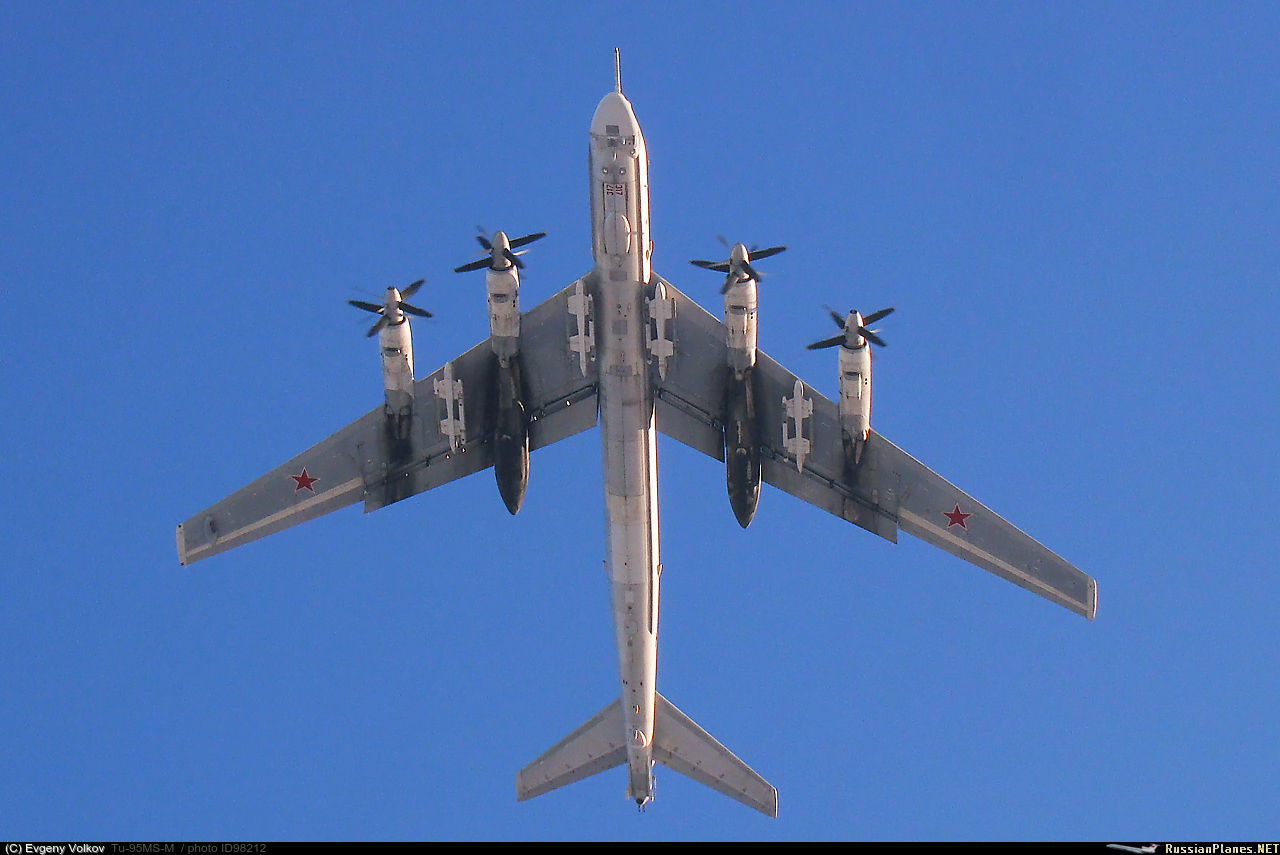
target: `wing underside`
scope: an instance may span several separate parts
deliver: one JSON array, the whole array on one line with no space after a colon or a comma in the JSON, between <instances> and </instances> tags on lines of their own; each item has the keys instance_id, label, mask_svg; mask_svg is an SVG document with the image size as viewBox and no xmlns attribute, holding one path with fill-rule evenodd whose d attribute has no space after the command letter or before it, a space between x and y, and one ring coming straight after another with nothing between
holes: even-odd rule
<instances>
[{"instance_id":1,"label":"wing underside","mask_svg":"<svg viewBox=\"0 0 1280 855\"><path fill-rule=\"evenodd\" d=\"M495 388L496 358L487 339L427 377L414 382L414 411L407 441L394 438L381 406L177 527L177 546L180 562L186 565L360 501L368 512L494 465L493 435L497 413ZM597 415L595 365L570 349L576 318L569 310L573 296L583 290L581 279L521 316L521 363L531 451L595 426Z\"/></svg>"},{"instance_id":2,"label":"wing underside","mask_svg":"<svg viewBox=\"0 0 1280 855\"><path fill-rule=\"evenodd\" d=\"M873 430L857 467L846 466L845 449L837 405L760 351L754 373L756 415L761 445L761 480L895 543L900 529L1092 620L1096 610L1096 582ZM664 281L668 298L674 301L673 319L669 321L674 353L666 359L662 376L657 376L657 426L663 433L723 461L724 392L729 378L723 323Z\"/></svg>"}]
</instances>

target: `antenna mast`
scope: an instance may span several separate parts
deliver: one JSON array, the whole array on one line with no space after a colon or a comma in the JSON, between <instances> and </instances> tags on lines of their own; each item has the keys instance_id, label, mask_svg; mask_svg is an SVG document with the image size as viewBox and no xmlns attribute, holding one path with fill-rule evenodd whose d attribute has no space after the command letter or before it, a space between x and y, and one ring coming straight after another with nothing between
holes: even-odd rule
<instances>
[{"instance_id":1,"label":"antenna mast","mask_svg":"<svg viewBox=\"0 0 1280 855\"><path fill-rule=\"evenodd\" d=\"M620 58L619 49L615 47L615 90L619 95L622 91L621 87L620 64Z\"/></svg>"}]
</instances>

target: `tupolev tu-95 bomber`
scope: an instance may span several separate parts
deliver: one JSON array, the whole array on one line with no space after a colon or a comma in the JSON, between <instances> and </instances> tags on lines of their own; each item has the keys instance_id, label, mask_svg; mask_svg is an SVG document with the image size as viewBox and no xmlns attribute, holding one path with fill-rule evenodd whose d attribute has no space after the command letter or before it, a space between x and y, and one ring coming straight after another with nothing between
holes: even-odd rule
<instances>
[{"instance_id":1,"label":"tupolev tu-95 bomber","mask_svg":"<svg viewBox=\"0 0 1280 855\"><path fill-rule=\"evenodd\" d=\"M526 800L616 766L626 766L626 795L643 808L653 797L656 762L771 816L777 816L777 790L656 691L656 654L660 581L656 440L659 431L725 464L729 505L741 527L751 524L762 481L894 543L902 530L1091 620L1096 609L1096 582L894 445L870 427L871 347L885 345L872 325L892 311L831 313L839 332L809 348L838 348L838 400L829 400L757 348L757 263L786 249L731 246L728 259L692 263L723 276L723 321L709 313L652 270L646 142L622 88L615 55L615 87L597 106L588 134L593 264L586 274L526 313L518 305L522 248L543 235L479 237L484 257L456 269L462 274L484 270L491 335L426 378L415 379L409 315L430 316L409 302L420 284L388 289L382 303L350 302L378 317L368 335L378 337L386 402L333 435L177 527L177 552L183 566L360 501L367 513L492 466L503 503L515 515L523 502L532 451L599 425L602 445L607 567L621 687L620 696L517 774L517 799Z\"/></svg>"}]
</instances>

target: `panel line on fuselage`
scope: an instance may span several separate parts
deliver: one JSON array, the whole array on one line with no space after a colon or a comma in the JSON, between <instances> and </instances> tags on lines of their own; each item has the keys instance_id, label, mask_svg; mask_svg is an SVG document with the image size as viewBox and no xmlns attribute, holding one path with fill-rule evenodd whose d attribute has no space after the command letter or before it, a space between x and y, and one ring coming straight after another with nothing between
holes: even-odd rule
<instances>
[{"instance_id":1,"label":"panel line on fuselage","mask_svg":"<svg viewBox=\"0 0 1280 855\"><path fill-rule=\"evenodd\" d=\"M642 805L651 799L655 711L658 535L654 393L648 369L645 291L649 278L650 245L648 224L647 159L643 138L629 103L618 91L603 98L592 121L590 155L593 251L598 277L594 305L600 366L599 402L606 516L606 553L626 731L629 796Z\"/></svg>"}]
</instances>

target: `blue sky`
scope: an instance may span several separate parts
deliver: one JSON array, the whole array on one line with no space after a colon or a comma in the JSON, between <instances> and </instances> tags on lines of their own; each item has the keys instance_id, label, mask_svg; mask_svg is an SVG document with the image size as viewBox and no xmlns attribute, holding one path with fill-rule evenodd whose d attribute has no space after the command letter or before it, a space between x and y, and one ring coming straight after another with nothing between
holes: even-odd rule
<instances>
[{"instance_id":1,"label":"blue sky","mask_svg":"<svg viewBox=\"0 0 1280 855\"><path fill-rule=\"evenodd\" d=\"M0 314L4 519L0 535L0 825L11 838L971 838L1143 840L1274 837L1280 760L1275 486L1279 449L1275 328L1280 302L1280 13L1273 4L744 4L52 4L0 6L0 271L10 309ZM1091 623L907 536L895 547L767 487L749 531L734 523L720 465L664 438L659 445L663 568L658 689L780 789L776 822L660 767L656 803L638 816L617 770L518 805L514 773L617 695L616 665L604 575L599 433L592 431L536 453L524 510L509 518L487 473L368 516L351 508L185 569L176 563L173 526L380 403L378 357L348 300L428 277L416 301L437 315L415 326L416 363L424 374L487 335L481 277L448 272L471 257L473 226L550 234L530 252L521 301L530 308L590 266L585 165L588 120L612 81L612 47L649 146L655 269L715 312L719 279L686 263L723 252L715 236L792 249L762 265L760 347L831 396L835 356L802 349L832 331L822 307L896 308L876 370L874 424L883 434L1099 580L1099 612Z\"/></svg>"}]
</instances>

